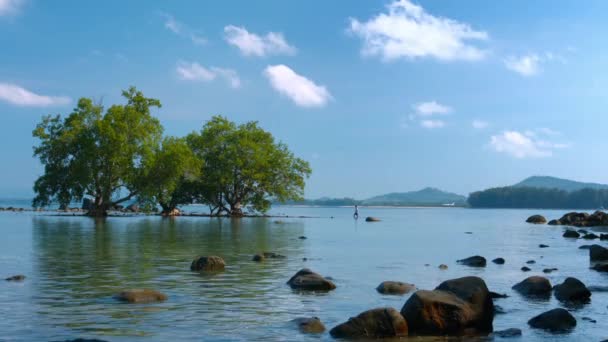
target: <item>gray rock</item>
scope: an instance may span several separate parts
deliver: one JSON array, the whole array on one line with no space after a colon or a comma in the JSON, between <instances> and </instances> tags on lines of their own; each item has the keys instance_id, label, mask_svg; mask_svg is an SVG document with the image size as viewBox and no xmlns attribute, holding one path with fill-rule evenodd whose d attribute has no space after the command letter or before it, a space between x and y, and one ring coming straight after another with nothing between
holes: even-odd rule
<instances>
[{"instance_id":1,"label":"gray rock","mask_svg":"<svg viewBox=\"0 0 608 342\"><path fill-rule=\"evenodd\" d=\"M458 263L468 266L473 267L485 267L486 265L486 260L484 257L480 256L471 256L473 257L464 258L466 259L457 260Z\"/></svg>"},{"instance_id":2,"label":"gray rock","mask_svg":"<svg viewBox=\"0 0 608 342\"><path fill-rule=\"evenodd\" d=\"M541 329L546 330L552 332L567 332L571 330L575 327L577 323L575 318L566 310L561 308L557 308L536 316L528 321L528 324L533 328Z\"/></svg>"}]
</instances>

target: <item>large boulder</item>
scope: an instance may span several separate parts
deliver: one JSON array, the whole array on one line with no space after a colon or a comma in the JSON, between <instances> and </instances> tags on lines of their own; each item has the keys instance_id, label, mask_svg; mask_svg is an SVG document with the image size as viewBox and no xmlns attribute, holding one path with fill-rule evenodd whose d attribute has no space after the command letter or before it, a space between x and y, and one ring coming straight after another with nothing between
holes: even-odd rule
<instances>
[{"instance_id":1,"label":"large boulder","mask_svg":"<svg viewBox=\"0 0 608 342\"><path fill-rule=\"evenodd\" d=\"M513 286L512 289L525 296L549 297L551 293L552 287L550 281L546 278L539 276L532 276L527 278L521 282Z\"/></svg>"},{"instance_id":2,"label":"large boulder","mask_svg":"<svg viewBox=\"0 0 608 342\"><path fill-rule=\"evenodd\" d=\"M546 218L541 215L532 215L534 216L530 216L526 221L527 223L538 224L543 224L547 222Z\"/></svg>"},{"instance_id":3,"label":"large boulder","mask_svg":"<svg viewBox=\"0 0 608 342\"><path fill-rule=\"evenodd\" d=\"M539 329L547 330L551 332L566 332L574 328L577 323L575 318L566 310L562 308L557 308L536 316L528 321L528 323L531 327Z\"/></svg>"},{"instance_id":4,"label":"large boulder","mask_svg":"<svg viewBox=\"0 0 608 342\"><path fill-rule=\"evenodd\" d=\"M486 265L486 260L484 257L480 256L471 256L473 257L464 258L466 259L457 260L458 263L468 266L473 267L485 267Z\"/></svg>"},{"instance_id":5,"label":"large boulder","mask_svg":"<svg viewBox=\"0 0 608 342\"><path fill-rule=\"evenodd\" d=\"M130 303L145 303L165 301L168 297L166 295L158 291L149 289L129 289L121 292L114 297L119 300Z\"/></svg>"},{"instance_id":6,"label":"large boulder","mask_svg":"<svg viewBox=\"0 0 608 342\"><path fill-rule=\"evenodd\" d=\"M197 271L216 272L223 271L225 268L225 261L221 257L217 256L199 256L192 261L190 269L193 271Z\"/></svg>"},{"instance_id":7,"label":"large boulder","mask_svg":"<svg viewBox=\"0 0 608 342\"><path fill-rule=\"evenodd\" d=\"M297 290L314 291L328 291L332 290L336 288L336 286L333 282L314 272L309 269L305 268L298 272L288 280L287 284L293 289Z\"/></svg>"},{"instance_id":8,"label":"large boulder","mask_svg":"<svg viewBox=\"0 0 608 342\"><path fill-rule=\"evenodd\" d=\"M335 338L373 338L400 337L408 335L408 324L402 315L396 310L392 308L379 308L370 310L364 312L355 317L350 318L347 322L342 323L330 330L330 335Z\"/></svg>"},{"instance_id":9,"label":"large boulder","mask_svg":"<svg viewBox=\"0 0 608 342\"><path fill-rule=\"evenodd\" d=\"M588 302L591 296L591 293L584 283L577 279L572 277L567 277L563 283L554 286L554 294L557 299L561 301L576 302Z\"/></svg>"},{"instance_id":10,"label":"large boulder","mask_svg":"<svg viewBox=\"0 0 608 342\"><path fill-rule=\"evenodd\" d=\"M433 291L420 290L413 294L401 309L401 313L408 323L410 333L420 335L486 335L492 331L492 325L494 314L494 306L490 292L482 279L477 277L464 277L443 282Z\"/></svg>"},{"instance_id":11,"label":"large boulder","mask_svg":"<svg viewBox=\"0 0 608 342\"><path fill-rule=\"evenodd\" d=\"M401 295L412 291L416 289L415 285L397 281L383 281L376 289L380 294Z\"/></svg>"},{"instance_id":12,"label":"large boulder","mask_svg":"<svg viewBox=\"0 0 608 342\"><path fill-rule=\"evenodd\" d=\"M608 249L603 247L599 245L592 245L589 249L590 262L591 261L608 261Z\"/></svg>"},{"instance_id":13,"label":"large boulder","mask_svg":"<svg viewBox=\"0 0 608 342\"><path fill-rule=\"evenodd\" d=\"M589 214L587 213L570 212L562 216L559 220L559 221L563 225L582 226L586 226L586 222L589 218Z\"/></svg>"},{"instance_id":14,"label":"large boulder","mask_svg":"<svg viewBox=\"0 0 608 342\"><path fill-rule=\"evenodd\" d=\"M308 317L304 318L298 318L291 321L296 324L300 332L310 334L319 334L324 332L326 328L324 324L322 323L318 317L313 317L309 318Z\"/></svg>"}]
</instances>

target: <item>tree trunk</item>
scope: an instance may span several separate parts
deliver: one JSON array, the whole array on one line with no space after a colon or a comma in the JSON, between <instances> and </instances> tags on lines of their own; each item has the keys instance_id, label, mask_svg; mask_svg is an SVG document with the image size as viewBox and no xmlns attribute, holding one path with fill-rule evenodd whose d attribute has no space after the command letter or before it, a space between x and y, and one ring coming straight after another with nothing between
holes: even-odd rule
<instances>
[{"instance_id":1,"label":"tree trunk","mask_svg":"<svg viewBox=\"0 0 608 342\"><path fill-rule=\"evenodd\" d=\"M238 201L233 205L231 203L230 208L230 216L233 217L243 217L244 215L242 210L241 203L242 202Z\"/></svg>"},{"instance_id":2,"label":"tree trunk","mask_svg":"<svg viewBox=\"0 0 608 342\"><path fill-rule=\"evenodd\" d=\"M94 202L87 212L87 215L93 217L104 217L108 215L108 208L109 202L104 201L102 197L100 196L96 196Z\"/></svg>"},{"instance_id":3,"label":"tree trunk","mask_svg":"<svg viewBox=\"0 0 608 342\"><path fill-rule=\"evenodd\" d=\"M162 209L161 214L164 217L180 216L180 212L176 207L176 206L165 203L159 203Z\"/></svg>"}]
</instances>

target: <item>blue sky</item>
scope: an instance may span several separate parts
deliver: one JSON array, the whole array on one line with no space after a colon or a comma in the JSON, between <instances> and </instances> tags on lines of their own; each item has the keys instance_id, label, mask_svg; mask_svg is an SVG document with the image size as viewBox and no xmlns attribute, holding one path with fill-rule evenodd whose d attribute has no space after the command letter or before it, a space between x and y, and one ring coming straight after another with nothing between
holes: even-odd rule
<instances>
[{"instance_id":1,"label":"blue sky","mask_svg":"<svg viewBox=\"0 0 608 342\"><path fill-rule=\"evenodd\" d=\"M0 186L1 196L27 196L42 168L32 156L32 129L44 114L69 113L79 96L93 97L109 104L119 101L120 90L132 84L164 104L157 114L169 135L184 135L198 128L215 113L239 122L257 120L314 168L306 190L307 197L346 196L361 198L388 192L416 190L429 185L462 194L492 186L509 185L531 175L550 175L580 180L608 183L608 161L601 157L608 147L605 137L608 79L608 47L606 43L608 2L602 1L405 1L253 1L232 2L190 1L75 1L0 0L0 137L3 158Z\"/></svg>"}]
</instances>

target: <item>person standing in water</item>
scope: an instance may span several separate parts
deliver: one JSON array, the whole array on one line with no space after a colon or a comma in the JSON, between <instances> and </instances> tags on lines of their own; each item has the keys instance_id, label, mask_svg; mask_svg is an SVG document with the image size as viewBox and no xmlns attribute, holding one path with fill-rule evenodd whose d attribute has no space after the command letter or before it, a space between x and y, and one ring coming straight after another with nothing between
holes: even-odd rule
<instances>
[{"instance_id":1,"label":"person standing in water","mask_svg":"<svg viewBox=\"0 0 608 342\"><path fill-rule=\"evenodd\" d=\"M354 216L353 214L354 219L358 219L359 215L358 209L358 205L355 205L355 209Z\"/></svg>"}]
</instances>

